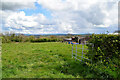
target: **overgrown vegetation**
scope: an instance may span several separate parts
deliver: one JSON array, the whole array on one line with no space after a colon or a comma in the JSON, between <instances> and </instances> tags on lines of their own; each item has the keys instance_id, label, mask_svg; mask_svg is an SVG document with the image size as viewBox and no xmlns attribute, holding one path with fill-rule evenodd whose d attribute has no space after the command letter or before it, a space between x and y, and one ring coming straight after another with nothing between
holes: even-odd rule
<instances>
[{"instance_id":1,"label":"overgrown vegetation","mask_svg":"<svg viewBox=\"0 0 120 80\"><path fill-rule=\"evenodd\" d=\"M94 35L94 33L91 37L91 40L90 38L89 43L91 43L94 45L93 49L91 44L88 44L88 47L89 51L86 56L90 59L92 60L92 64L91 65L93 68L94 69L98 71L98 69L100 73L97 73L103 75L103 77L110 78L117 78L119 77L120 79L120 48L119 50L120 46L119 47L120 43L120 36L118 35L110 35L104 34Z\"/></svg>"},{"instance_id":2,"label":"overgrown vegetation","mask_svg":"<svg viewBox=\"0 0 120 80\"><path fill-rule=\"evenodd\" d=\"M11 34L5 34L7 35L2 35L2 43L6 43L15 42L55 42L62 41L62 39L60 38L54 37L56 36L47 37L43 37L39 36L41 37L29 36L22 35L20 34L21 35Z\"/></svg>"}]
</instances>

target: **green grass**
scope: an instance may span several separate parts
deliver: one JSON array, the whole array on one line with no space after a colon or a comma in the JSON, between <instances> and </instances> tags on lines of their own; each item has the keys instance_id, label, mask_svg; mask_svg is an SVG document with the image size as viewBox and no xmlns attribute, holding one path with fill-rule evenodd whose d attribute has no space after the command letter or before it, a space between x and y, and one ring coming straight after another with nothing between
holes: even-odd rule
<instances>
[{"instance_id":1,"label":"green grass","mask_svg":"<svg viewBox=\"0 0 120 80\"><path fill-rule=\"evenodd\" d=\"M1 54L1 44L2 46L1 35L0 37L0 79L2 79L2 65Z\"/></svg>"},{"instance_id":2,"label":"green grass","mask_svg":"<svg viewBox=\"0 0 120 80\"><path fill-rule=\"evenodd\" d=\"M96 72L92 71L90 67L86 65L85 64L78 61L76 61L73 59L72 58L72 45L63 43L55 42L47 42L43 43L6 43L2 44L2 77L5 78L99 78L99 75L96 75ZM81 45L79 45L79 49L81 47ZM77 50L79 51L81 50Z\"/></svg>"}]
</instances>

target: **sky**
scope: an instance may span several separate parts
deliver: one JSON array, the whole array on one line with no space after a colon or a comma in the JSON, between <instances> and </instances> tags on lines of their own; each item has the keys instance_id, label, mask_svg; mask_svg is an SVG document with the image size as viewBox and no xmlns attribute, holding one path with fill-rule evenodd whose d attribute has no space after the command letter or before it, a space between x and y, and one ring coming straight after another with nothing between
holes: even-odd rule
<instances>
[{"instance_id":1,"label":"sky","mask_svg":"<svg viewBox=\"0 0 120 80\"><path fill-rule=\"evenodd\" d=\"M0 5L0 32L4 33L5 32L10 32L26 34L69 34L67 33L73 34L77 34L94 33L98 34L107 32L112 33L116 30L118 30L118 0L75 0L1 0Z\"/></svg>"}]
</instances>

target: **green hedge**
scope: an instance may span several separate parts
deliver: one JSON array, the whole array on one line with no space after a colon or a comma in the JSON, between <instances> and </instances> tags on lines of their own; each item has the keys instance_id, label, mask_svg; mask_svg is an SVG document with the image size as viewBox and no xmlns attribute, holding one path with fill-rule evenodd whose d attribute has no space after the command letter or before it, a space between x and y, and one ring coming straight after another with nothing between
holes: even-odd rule
<instances>
[{"instance_id":1,"label":"green hedge","mask_svg":"<svg viewBox=\"0 0 120 80\"><path fill-rule=\"evenodd\" d=\"M35 36L31 36L17 35L13 34L10 34L6 35L2 35L2 43L6 43L15 42L53 42L62 41L62 39L56 38L35 38Z\"/></svg>"},{"instance_id":2,"label":"green hedge","mask_svg":"<svg viewBox=\"0 0 120 80\"><path fill-rule=\"evenodd\" d=\"M29 42L53 42L62 41L59 39L55 38L55 39L43 38L39 38L37 39L33 39Z\"/></svg>"},{"instance_id":3,"label":"green hedge","mask_svg":"<svg viewBox=\"0 0 120 80\"><path fill-rule=\"evenodd\" d=\"M111 59L115 57L116 58L120 58L120 36L118 35L112 35L102 34L96 35L92 34L94 35L90 36L91 38L88 42L93 44L94 45L93 50L91 44L88 45L89 52L88 53L88 54L92 54L92 56L88 56L88 57L92 57L93 61L95 62L101 59L105 59L110 58Z\"/></svg>"},{"instance_id":4,"label":"green hedge","mask_svg":"<svg viewBox=\"0 0 120 80\"><path fill-rule=\"evenodd\" d=\"M88 43L92 43L94 46L93 48L91 44L89 44L87 45L89 50L87 54L86 55L88 58L92 60L92 67L93 65L95 70L95 68L100 70L101 68L101 72L103 72L109 75L109 77L115 78L119 76L118 75L120 76L119 71L120 73L120 35L115 35L99 34L97 35L93 34L93 35L89 37L91 38L88 42ZM105 68L106 67L108 68Z\"/></svg>"}]
</instances>

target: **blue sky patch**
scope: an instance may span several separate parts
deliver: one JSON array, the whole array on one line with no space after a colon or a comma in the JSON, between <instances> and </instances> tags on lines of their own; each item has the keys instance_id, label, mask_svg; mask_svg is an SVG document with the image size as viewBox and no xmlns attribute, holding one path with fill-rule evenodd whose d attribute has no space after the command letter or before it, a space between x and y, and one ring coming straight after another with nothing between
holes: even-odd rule
<instances>
[{"instance_id":1,"label":"blue sky patch","mask_svg":"<svg viewBox=\"0 0 120 80\"><path fill-rule=\"evenodd\" d=\"M21 9L18 11L24 11L26 15L26 16L30 16L34 14L39 14L40 13L47 17L49 19L51 19L52 18L51 13L52 12L44 8L36 2L34 3L36 7L36 9Z\"/></svg>"}]
</instances>

